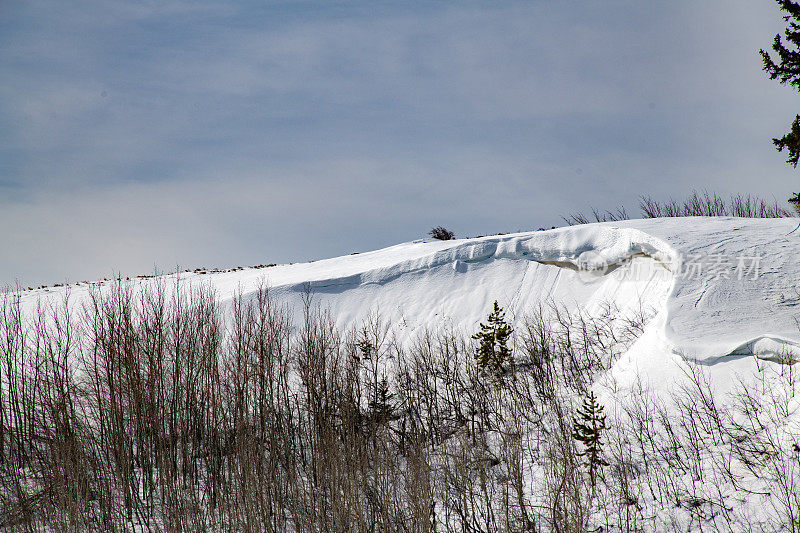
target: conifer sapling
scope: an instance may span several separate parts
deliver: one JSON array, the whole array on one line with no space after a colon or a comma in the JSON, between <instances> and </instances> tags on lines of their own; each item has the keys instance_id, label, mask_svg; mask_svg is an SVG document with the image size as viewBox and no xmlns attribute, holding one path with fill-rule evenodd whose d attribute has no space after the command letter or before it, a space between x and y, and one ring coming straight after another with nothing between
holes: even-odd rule
<instances>
[{"instance_id":1,"label":"conifer sapling","mask_svg":"<svg viewBox=\"0 0 800 533\"><path fill-rule=\"evenodd\" d=\"M476 362L480 370L489 370L497 372L502 372L506 363L511 359L511 351L507 344L514 329L505 321L503 310L495 300L493 310L488 317L487 322L480 324L480 331L471 337L479 341L479 346L475 354Z\"/></svg>"},{"instance_id":2,"label":"conifer sapling","mask_svg":"<svg viewBox=\"0 0 800 533\"><path fill-rule=\"evenodd\" d=\"M602 458L602 431L607 428L606 417L603 413L603 406L597 402L594 392L590 391L588 395L583 401L582 407L578 409L578 418L574 418L574 424L573 437L583 444L584 449L577 455L584 458L589 471L592 487L595 487L596 476L601 467L609 464Z\"/></svg>"}]
</instances>

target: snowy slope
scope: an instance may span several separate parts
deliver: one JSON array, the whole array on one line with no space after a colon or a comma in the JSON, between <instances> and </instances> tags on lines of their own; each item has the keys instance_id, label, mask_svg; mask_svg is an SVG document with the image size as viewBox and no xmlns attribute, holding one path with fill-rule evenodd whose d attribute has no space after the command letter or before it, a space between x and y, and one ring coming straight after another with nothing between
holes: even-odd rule
<instances>
[{"instance_id":1,"label":"snowy slope","mask_svg":"<svg viewBox=\"0 0 800 533\"><path fill-rule=\"evenodd\" d=\"M469 338L497 300L521 332L527 317L541 309L567 309L569 318L580 317L566 332L554 321L552 369L522 357L513 371L496 377L475 373L476 382L452 380L449 371L418 367L423 378L396 386L413 392L433 374L433 390L443 384L442 411L450 412L452 397L464 396L463 412L497 414L482 432L486 450L475 453L475 437L434 439L429 450L433 472L448 472L447 464L463 444L470 464L482 464L480 452L492 457L491 476L464 476L506 483L511 462L522 462L526 492L519 498L547 514L551 481L560 495L568 477L559 478L563 450L573 453L569 421L589 385L609 418L606 479L585 503L590 521L612 531L786 531L788 522L796 523L800 490L800 396L793 362L800 360L800 231L797 219L700 218L638 220L592 224L517 234L445 241L414 241L371 252L307 263L206 273L185 273L133 280L134 288L161 283L171 297L170 283L211 287L223 310L229 310L237 296L254 299L263 286L269 287L272 301L286 306L300 325L307 295L333 318L340 330L357 328L377 314L399 343L412 343L424 330L451 329ZM113 291L116 281L20 291L23 312L35 325L36 307L52 303L57 310L66 297L76 315L94 290ZM619 335L606 335L609 318L629 317L636 325ZM434 352L456 369L473 355ZM285 363L287 391L306 385ZM451 414L432 420L459 436ZM375 381L379 364L391 366L392 353L384 359L373 356ZM488 383L476 404L471 383ZM366 362L350 358L371 379ZM292 394L283 397L301 406L304 402ZM577 352L578 371L567 358ZM437 495L453 490L443 483ZM580 387L569 381L578 376Z\"/></svg>"},{"instance_id":2,"label":"snowy slope","mask_svg":"<svg viewBox=\"0 0 800 533\"><path fill-rule=\"evenodd\" d=\"M518 321L535 306L552 302L593 312L610 307L623 314L644 311L652 317L644 334L622 366L647 358L646 367L658 366L657 359L683 358L709 365L755 356L771 360L797 359L800 352L800 328L798 324L800 231L792 233L798 219L752 219L699 217L621 221L507 235L447 241L420 240L371 252L306 263L210 274L181 274L189 282L211 283L224 304L239 289L247 295L265 281L275 297L299 313L302 294L309 289L322 308L330 308L340 327L353 326L376 312L401 340L411 339L421 328L444 325L472 333L495 299ZM41 297L58 298L63 288L24 292L23 302L31 306ZM71 289L73 301L80 301L89 289L82 285Z\"/></svg>"}]
</instances>

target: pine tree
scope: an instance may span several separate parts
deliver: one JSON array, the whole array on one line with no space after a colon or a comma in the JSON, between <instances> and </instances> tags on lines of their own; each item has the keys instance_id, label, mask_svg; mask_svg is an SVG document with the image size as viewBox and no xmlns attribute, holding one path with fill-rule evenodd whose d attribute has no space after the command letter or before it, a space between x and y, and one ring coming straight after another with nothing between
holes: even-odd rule
<instances>
[{"instance_id":1,"label":"pine tree","mask_svg":"<svg viewBox=\"0 0 800 533\"><path fill-rule=\"evenodd\" d=\"M390 392L390 387L386 375L379 372L381 355L374 345L370 340L368 331L366 327L362 330L361 339L356 344L360 352L360 358L359 365L366 364L366 375L369 385L367 391L367 404L366 419L380 425L390 421L395 412L393 402L394 394Z\"/></svg>"},{"instance_id":2,"label":"pine tree","mask_svg":"<svg viewBox=\"0 0 800 533\"><path fill-rule=\"evenodd\" d=\"M511 357L511 351L507 344L513 331L511 326L505 320L503 310L495 300L493 310L488 317L487 322L480 324L480 331L471 337L479 341L479 346L475 354L476 362L480 369L502 372L506 363Z\"/></svg>"},{"instance_id":3,"label":"pine tree","mask_svg":"<svg viewBox=\"0 0 800 533\"><path fill-rule=\"evenodd\" d=\"M390 391L388 382L385 374L378 383L377 387L371 396L368 405L370 417L376 424L383 424L389 421L393 414L394 409L392 403L394 395Z\"/></svg>"},{"instance_id":4,"label":"pine tree","mask_svg":"<svg viewBox=\"0 0 800 533\"><path fill-rule=\"evenodd\" d=\"M800 23L800 4L791 0L776 0L781 10L788 14L783 17L787 24L785 32L785 45L780 34L776 34L772 47L777 59L777 64L768 53L761 48L760 52L763 62L763 70L769 74L770 79L777 79L780 84L788 84L800 92ZM780 138L774 138L773 143L779 151L783 151L785 147L789 153L786 162L796 168L800 155L800 115L796 115L789 132Z\"/></svg>"},{"instance_id":5,"label":"pine tree","mask_svg":"<svg viewBox=\"0 0 800 533\"><path fill-rule=\"evenodd\" d=\"M574 426L573 437L582 443L584 448L577 456L584 457L589 473L592 486L594 488L597 473L602 466L609 465L602 457L602 430L607 429L606 422L606 417L603 413L603 406L598 403L594 394L591 390L588 396L584 398L582 407L578 411L579 419L574 417Z\"/></svg>"}]
</instances>

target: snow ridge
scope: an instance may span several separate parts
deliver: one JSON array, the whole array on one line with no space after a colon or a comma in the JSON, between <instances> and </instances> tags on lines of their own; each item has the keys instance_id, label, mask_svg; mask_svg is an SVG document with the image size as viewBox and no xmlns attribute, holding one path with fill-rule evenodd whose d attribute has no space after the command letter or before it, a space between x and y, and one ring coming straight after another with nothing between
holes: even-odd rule
<instances>
[{"instance_id":1,"label":"snow ridge","mask_svg":"<svg viewBox=\"0 0 800 533\"><path fill-rule=\"evenodd\" d=\"M414 241L375 251L306 263L226 272L181 275L188 283L210 283L223 304L238 293L251 294L265 281L276 298L300 313L300 294L309 290L320 307L329 308L339 327L346 330L378 312L400 341L411 339L422 329L439 325L471 334L496 300L506 309L507 316L519 321L535 307L551 302L590 312L610 306L622 313L646 309L653 318L641 340L632 347L629 359L641 366L653 366L656 360L680 358L711 365L740 361L750 356L784 363L800 359L800 330L798 326L800 263L800 235L791 233L798 219L687 218L634 220L573 226L551 230L445 241ZM744 277L711 270L726 261L729 267L745 256L759 259L759 269ZM22 297L27 306L35 306L38 298L60 300L66 287L40 291L28 291ZM90 289L83 285L70 287L72 301L78 306Z\"/></svg>"}]
</instances>

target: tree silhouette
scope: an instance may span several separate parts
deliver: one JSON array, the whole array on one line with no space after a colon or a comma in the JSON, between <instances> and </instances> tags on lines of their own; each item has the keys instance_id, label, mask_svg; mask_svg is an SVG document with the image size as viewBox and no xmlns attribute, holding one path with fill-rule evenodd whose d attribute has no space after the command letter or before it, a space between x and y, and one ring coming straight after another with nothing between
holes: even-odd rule
<instances>
[{"instance_id":1,"label":"tree silhouette","mask_svg":"<svg viewBox=\"0 0 800 533\"><path fill-rule=\"evenodd\" d=\"M393 402L394 394L390 392L389 384L385 375L379 381L375 389L372 393L368 403L369 415L372 421L379 425L384 424L392 418L394 411Z\"/></svg>"}]
</instances>

